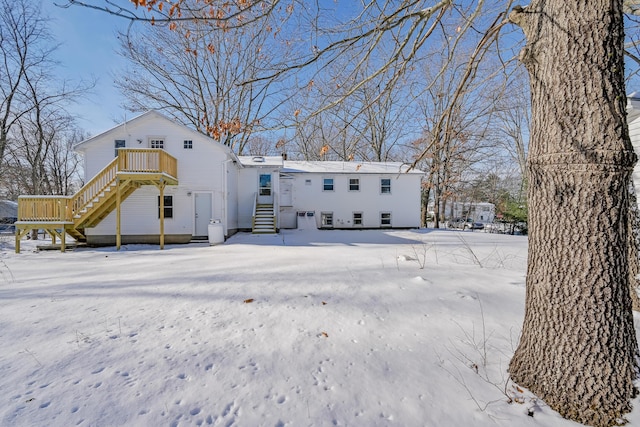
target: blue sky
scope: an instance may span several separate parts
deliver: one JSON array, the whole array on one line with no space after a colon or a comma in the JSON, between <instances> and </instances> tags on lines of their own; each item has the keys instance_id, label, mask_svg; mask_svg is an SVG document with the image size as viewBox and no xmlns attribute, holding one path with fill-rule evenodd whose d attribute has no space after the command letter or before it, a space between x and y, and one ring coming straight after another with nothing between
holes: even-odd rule
<instances>
[{"instance_id":1,"label":"blue sky","mask_svg":"<svg viewBox=\"0 0 640 427\"><path fill-rule=\"evenodd\" d=\"M72 82L97 79L96 87L82 99L70 107L70 112L78 117L79 126L93 135L104 131L123 121L127 117L132 117L121 106L124 100L113 84L115 72L126 63L115 53L118 45L116 34L118 29L123 30L127 27L128 21L97 11L77 6L66 8L55 7L55 4L64 4L66 0L46 0L42 2L43 14L51 19L50 28L53 36L60 46L55 55L60 64L56 71L57 75Z\"/></svg>"}]
</instances>

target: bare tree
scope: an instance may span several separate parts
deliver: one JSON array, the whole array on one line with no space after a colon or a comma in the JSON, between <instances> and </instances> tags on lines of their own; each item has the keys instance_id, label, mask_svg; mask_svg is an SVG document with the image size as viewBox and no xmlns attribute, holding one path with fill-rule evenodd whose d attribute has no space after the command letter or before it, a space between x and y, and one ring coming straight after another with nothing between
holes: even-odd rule
<instances>
[{"instance_id":1,"label":"bare tree","mask_svg":"<svg viewBox=\"0 0 640 427\"><path fill-rule=\"evenodd\" d=\"M158 108L178 121L214 138L231 147L238 153L242 154L251 134L265 128L270 114L278 105L278 95L275 91L277 81L255 81L259 71L270 68L274 57L283 55L283 49L273 39L272 33L264 26L245 26L230 32L208 22L195 20L184 22L172 29L166 26L150 26L120 34L120 54L129 61L130 67L117 77L116 84L127 99L129 109L136 111Z\"/></svg>"},{"instance_id":2,"label":"bare tree","mask_svg":"<svg viewBox=\"0 0 640 427\"><path fill-rule=\"evenodd\" d=\"M495 100L496 113L494 117L492 128L493 138L497 147L503 148L507 158L517 165L521 180L519 195L523 197L526 193L526 167L531 109L529 92L526 86L528 80L516 71L516 75L507 79L503 90Z\"/></svg>"},{"instance_id":3,"label":"bare tree","mask_svg":"<svg viewBox=\"0 0 640 427\"><path fill-rule=\"evenodd\" d=\"M44 20L41 15L38 4L27 0L0 0L0 77L0 162L4 157L8 143L11 130L22 116L30 112L32 105L29 101L29 91L24 80L33 73L39 74L50 62L49 58L51 50L50 42L51 38Z\"/></svg>"}]
</instances>

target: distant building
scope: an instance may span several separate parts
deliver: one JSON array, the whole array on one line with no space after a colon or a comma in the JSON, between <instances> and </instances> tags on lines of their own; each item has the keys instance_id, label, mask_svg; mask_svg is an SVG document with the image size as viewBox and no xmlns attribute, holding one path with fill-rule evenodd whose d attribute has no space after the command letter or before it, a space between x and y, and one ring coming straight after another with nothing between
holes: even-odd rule
<instances>
[{"instance_id":1,"label":"distant building","mask_svg":"<svg viewBox=\"0 0 640 427\"><path fill-rule=\"evenodd\" d=\"M495 205L487 202L469 202L471 203L454 202L451 212L453 218L471 219L471 222L476 222L485 224L488 223L493 223L495 218Z\"/></svg>"}]
</instances>

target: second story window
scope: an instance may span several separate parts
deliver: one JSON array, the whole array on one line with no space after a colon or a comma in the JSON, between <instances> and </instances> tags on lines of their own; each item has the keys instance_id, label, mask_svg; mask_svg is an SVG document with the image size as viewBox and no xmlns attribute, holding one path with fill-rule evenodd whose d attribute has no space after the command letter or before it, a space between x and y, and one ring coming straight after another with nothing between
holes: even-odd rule
<instances>
[{"instance_id":1,"label":"second story window","mask_svg":"<svg viewBox=\"0 0 640 427\"><path fill-rule=\"evenodd\" d=\"M164 149L164 140L162 139L151 139L150 142L150 147L153 149Z\"/></svg>"},{"instance_id":2,"label":"second story window","mask_svg":"<svg viewBox=\"0 0 640 427\"><path fill-rule=\"evenodd\" d=\"M118 155L118 149L120 148L124 148L126 144L125 140L115 140L115 157L119 156Z\"/></svg>"},{"instance_id":3,"label":"second story window","mask_svg":"<svg viewBox=\"0 0 640 427\"><path fill-rule=\"evenodd\" d=\"M184 146L183 144L184 149L193 149L193 141L191 140L184 140Z\"/></svg>"},{"instance_id":4,"label":"second story window","mask_svg":"<svg viewBox=\"0 0 640 427\"><path fill-rule=\"evenodd\" d=\"M323 181L323 191L334 191L334 182L333 178L324 178Z\"/></svg>"},{"instance_id":5,"label":"second story window","mask_svg":"<svg viewBox=\"0 0 640 427\"><path fill-rule=\"evenodd\" d=\"M359 179L357 178L350 178L349 181L349 191L358 191L360 190Z\"/></svg>"}]
</instances>

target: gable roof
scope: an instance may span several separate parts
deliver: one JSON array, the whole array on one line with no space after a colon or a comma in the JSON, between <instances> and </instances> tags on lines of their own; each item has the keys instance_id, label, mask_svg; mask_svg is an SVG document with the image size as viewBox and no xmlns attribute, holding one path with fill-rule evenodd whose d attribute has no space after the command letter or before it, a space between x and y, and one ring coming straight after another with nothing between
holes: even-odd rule
<instances>
[{"instance_id":1,"label":"gable roof","mask_svg":"<svg viewBox=\"0 0 640 427\"><path fill-rule=\"evenodd\" d=\"M284 161L284 165L283 172L292 173L346 173L369 174L424 174L423 171L416 169L409 170L409 164L398 162L363 162L351 161L347 162L341 161Z\"/></svg>"},{"instance_id":2,"label":"gable roof","mask_svg":"<svg viewBox=\"0 0 640 427\"><path fill-rule=\"evenodd\" d=\"M74 150L80 151L84 150L84 146L111 133L115 132L126 126L143 120L149 117L155 118L169 122L176 126L181 128L186 133L193 135L194 137L201 138L208 140L213 144L219 147L235 158L236 157L230 147L220 143L212 138L176 121L169 118L156 110L150 110L138 115L103 132L80 142L74 146Z\"/></svg>"}]
</instances>

